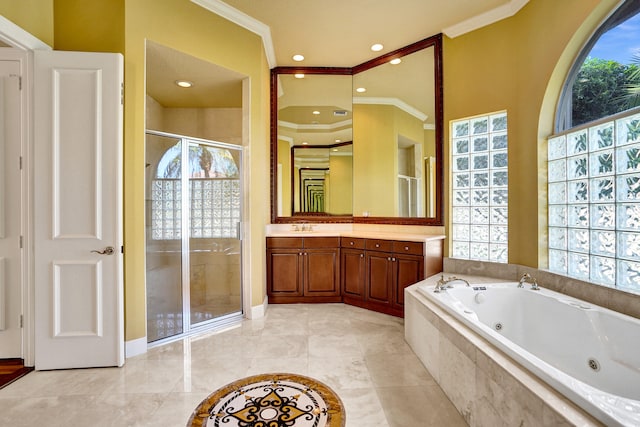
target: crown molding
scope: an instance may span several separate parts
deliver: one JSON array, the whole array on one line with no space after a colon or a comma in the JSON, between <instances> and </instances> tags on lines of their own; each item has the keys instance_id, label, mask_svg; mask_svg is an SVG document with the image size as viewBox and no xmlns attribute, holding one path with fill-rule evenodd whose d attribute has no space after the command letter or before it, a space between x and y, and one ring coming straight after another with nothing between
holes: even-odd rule
<instances>
[{"instance_id":1,"label":"crown molding","mask_svg":"<svg viewBox=\"0 0 640 427\"><path fill-rule=\"evenodd\" d=\"M448 38L453 38L478 29L514 15L523 7L527 4L529 0L512 0L503 5L471 18L443 29L442 31Z\"/></svg>"},{"instance_id":2,"label":"crown molding","mask_svg":"<svg viewBox=\"0 0 640 427\"><path fill-rule=\"evenodd\" d=\"M294 139L288 136L278 134L277 138L279 141L281 140L288 143L291 148L294 144Z\"/></svg>"},{"instance_id":3,"label":"crown molding","mask_svg":"<svg viewBox=\"0 0 640 427\"><path fill-rule=\"evenodd\" d=\"M415 108L403 101L397 98L375 97L354 97L352 102L355 104L385 105L395 106L400 109L417 118L418 120L423 121L427 120L428 115Z\"/></svg>"},{"instance_id":4,"label":"crown molding","mask_svg":"<svg viewBox=\"0 0 640 427\"><path fill-rule=\"evenodd\" d=\"M240 26L262 37L263 45L269 68L273 68L277 66L275 52L271 35L270 27L265 24L229 5L220 0L191 0L191 2Z\"/></svg>"},{"instance_id":5,"label":"crown molding","mask_svg":"<svg viewBox=\"0 0 640 427\"><path fill-rule=\"evenodd\" d=\"M297 130L318 130L331 131L346 127L352 125L352 120L351 119L343 121L328 124L298 124L290 122L279 120L278 122L278 126L286 127L287 128Z\"/></svg>"}]
</instances>

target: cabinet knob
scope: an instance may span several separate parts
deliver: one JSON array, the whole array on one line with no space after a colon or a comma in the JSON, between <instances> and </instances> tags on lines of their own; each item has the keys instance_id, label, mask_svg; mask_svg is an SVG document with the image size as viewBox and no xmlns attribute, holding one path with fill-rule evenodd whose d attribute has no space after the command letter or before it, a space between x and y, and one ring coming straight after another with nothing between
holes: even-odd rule
<instances>
[{"instance_id":1,"label":"cabinet knob","mask_svg":"<svg viewBox=\"0 0 640 427\"><path fill-rule=\"evenodd\" d=\"M406 246L403 248L407 251L410 249L408 248L410 247Z\"/></svg>"},{"instance_id":2,"label":"cabinet knob","mask_svg":"<svg viewBox=\"0 0 640 427\"><path fill-rule=\"evenodd\" d=\"M360 258L363 258L365 256L362 254L360 254Z\"/></svg>"},{"instance_id":3,"label":"cabinet knob","mask_svg":"<svg viewBox=\"0 0 640 427\"><path fill-rule=\"evenodd\" d=\"M352 241L350 241L350 245L353 246L354 244L354 242Z\"/></svg>"},{"instance_id":4,"label":"cabinet knob","mask_svg":"<svg viewBox=\"0 0 640 427\"><path fill-rule=\"evenodd\" d=\"M299 255L302 256L303 254L304 253L300 252Z\"/></svg>"},{"instance_id":5,"label":"cabinet knob","mask_svg":"<svg viewBox=\"0 0 640 427\"><path fill-rule=\"evenodd\" d=\"M378 248L381 246L379 244L375 244L375 247Z\"/></svg>"}]
</instances>

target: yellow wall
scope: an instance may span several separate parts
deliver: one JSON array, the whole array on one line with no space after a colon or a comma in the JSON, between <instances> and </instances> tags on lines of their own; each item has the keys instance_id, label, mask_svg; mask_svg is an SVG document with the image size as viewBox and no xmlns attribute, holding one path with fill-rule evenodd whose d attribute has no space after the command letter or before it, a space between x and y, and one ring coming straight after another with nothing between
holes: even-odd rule
<instances>
[{"instance_id":1,"label":"yellow wall","mask_svg":"<svg viewBox=\"0 0 640 427\"><path fill-rule=\"evenodd\" d=\"M80 0L56 0L56 16L55 39L60 40L61 48L77 50L114 50L124 47L125 65L124 191L125 286L126 341L146 336L144 197L145 67L145 39L150 40L248 76L250 86L249 97L244 101L250 105L249 125L244 134L252 140L245 157L245 165L250 171L248 186L250 190L245 209L251 219L245 232L249 231L250 240L244 242L250 248L247 279L251 285L251 306L262 304L265 295L264 230L269 220L269 179L269 145L268 141L269 111L269 71L260 37L190 2L182 0L149 0L123 1L101 0L88 2ZM95 28L99 30L103 39L84 37ZM113 27L104 23L102 12L116 23Z\"/></svg>"},{"instance_id":2,"label":"yellow wall","mask_svg":"<svg viewBox=\"0 0 640 427\"><path fill-rule=\"evenodd\" d=\"M353 205L353 178L352 156L341 156L329 155L329 166L330 174L326 177L330 179L330 187L327 193L327 212L333 214L351 214Z\"/></svg>"},{"instance_id":3,"label":"yellow wall","mask_svg":"<svg viewBox=\"0 0 640 427\"><path fill-rule=\"evenodd\" d=\"M393 216L395 207L392 200L380 196L384 195L393 195L395 191L397 178L396 149L396 138L392 121L387 119L393 116L394 106L386 106L362 104L353 104L353 138L354 142L353 151L354 189L353 216L365 216L364 212L368 212L370 216Z\"/></svg>"},{"instance_id":4,"label":"yellow wall","mask_svg":"<svg viewBox=\"0 0 640 427\"><path fill-rule=\"evenodd\" d=\"M281 171L282 173L282 192L281 196L278 200L282 205L282 216L291 216L291 199L292 195L291 188L291 144L287 141L278 140L278 151L277 155L278 163L282 165Z\"/></svg>"},{"instance_id":5,"label":"yellow wall","mask_svg":"<svg viewBox=\"0 0 640 427\"><path fill-rule=\"evenodd\" d=\"M54 0L54 46L56 50L67 50L101 52L113 52L124 53L125 46L124 17L125 0L93 0L88 4L86 0Z\"/></svg>"},{"instance_id":6,"label":"yellow wall","mask_svg":"<svg viewBox=\"0 0 640 427\"><path fill-rule=\"evenodd\" d=\"M418 143L423 143L424 137L423 125L421 121L400 109L389 105L353 104L353 138L355 142L353 148L353 216L363 216L363 212L368 212L369 216L385 217L390 216L397 216L398 210L398 137L402 135Z\"/></svg>"},{"instance_id":7,"label":"yellow wall","mask_svg":"<svg viewBox=\"0 0 640 427\"><path fill-rule=\"evenodd\" d=\"M54 46L54 23L53 19L54 9L54 0L0 0L0 14L43 42L50 46Z\"/></svg>"},{"instance_id":8,"label":"yellow wall","mask_svg":"<svg viewBox=\"0 0 640 427\"><path fill-rule=\"evenodd\" d=\"M537 267L539 244L546 245L545 236L540 234L545 216L546 192L546 170L539 168L538 147L542 139L552 133L553 116L560 88L572 59L603 16L618 1L612 0L531 0L521 11L512 17L454 39L444 38L445 176L445 198L448 205L450 184L448 163L449 153L449 120L507 109L509 132L509 262ZM597 5L599 18L592 17L582 25ZM444 218L451 219L448 207ZM564 62L556 67L562 54ZM580 34L570 43L577 30ZM543 100L546 107L541 115ZM445 229L449 235L450 222ZM541 267L547 261L541 260ZM541 212L537 221L539 207Z\"/></svg>"}]
</instances>

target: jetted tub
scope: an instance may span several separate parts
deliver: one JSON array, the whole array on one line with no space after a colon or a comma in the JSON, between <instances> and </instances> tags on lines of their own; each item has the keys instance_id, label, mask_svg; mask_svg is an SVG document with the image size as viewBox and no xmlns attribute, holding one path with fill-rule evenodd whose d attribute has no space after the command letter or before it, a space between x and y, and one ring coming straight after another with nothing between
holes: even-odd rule
<instances>
[{"instance_id":1,"label":"jetted tub","mask_svg":"<svg viewBox=\"0 0 640 427\"><path fill-rule=\"evenodd\" d=\"M640 320L546 289L532 290L527 282L522 289L515 283L501 283L466 286L462 281L451 282L454 287L438 293L434 293L434 284L420 283L417 290L553 387L587 412L608 426L640 426Z\"/></svg>"}]
</instances>

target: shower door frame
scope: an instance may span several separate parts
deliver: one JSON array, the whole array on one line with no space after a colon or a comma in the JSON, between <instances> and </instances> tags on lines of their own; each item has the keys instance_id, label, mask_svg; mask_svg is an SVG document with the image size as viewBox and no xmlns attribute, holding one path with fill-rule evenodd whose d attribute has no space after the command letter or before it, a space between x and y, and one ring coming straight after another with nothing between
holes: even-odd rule
<instances>
[{"instance_id":1,"label":"shower door frame","mask_svg":"<svg viewBox=\"0 0 640 427\"><path fill-rule=\"evenodd\" d=\"M245 297L244 293L243 254L244 248L242 235L244 214L244 147L237 145L167 132L147 129L144 134L176 139L181 143L181 161L188 160L188 152L190 143L200 144L211 147L228 149L239 152L239 177L241 193L240 202L240 221L236 224L237 236L240 246L239 279L240 293L240 304L239 311L222 315L214 318L193 324L191 317L191 307L190 234L190 212L189 179L188 168L183 168L180 178L182 191L181 206L182 215L181 228L181 285L182 307L182 332L177 334L158 339L147 343L148 348L178 340L193 334L214 329L226 327L240 322L243 318ZM145 241L145 253L147 247Z\"/></svg>"}]
</instances>

